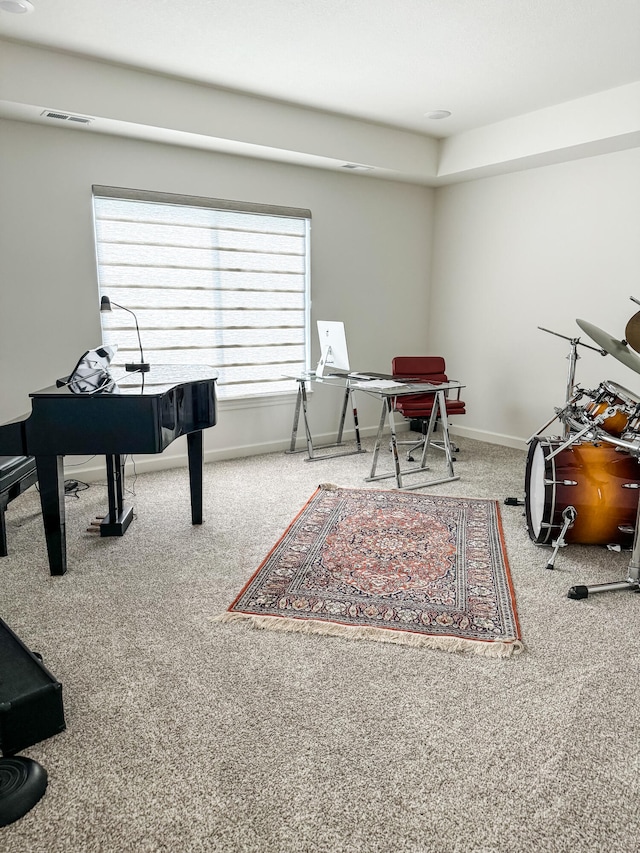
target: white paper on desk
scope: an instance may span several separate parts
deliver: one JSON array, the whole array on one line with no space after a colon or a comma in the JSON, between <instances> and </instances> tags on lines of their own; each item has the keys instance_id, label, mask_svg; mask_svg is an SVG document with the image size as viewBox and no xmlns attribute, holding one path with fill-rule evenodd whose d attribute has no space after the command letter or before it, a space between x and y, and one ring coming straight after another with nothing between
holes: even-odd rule
<instances>
[{"instance_id":1,"label":"white paper on desk","mask_svg":"<svg viewBox=\"0 0 640 853\"><path fill-rule=\"evenodd\" d=\"M370 381L356 382L351 381L350 386L356 388L365 390L370 389L379 389L402 388L406 387L405 383L398 382L391 380L368 380Z\"/></svg>"}]
</instances>

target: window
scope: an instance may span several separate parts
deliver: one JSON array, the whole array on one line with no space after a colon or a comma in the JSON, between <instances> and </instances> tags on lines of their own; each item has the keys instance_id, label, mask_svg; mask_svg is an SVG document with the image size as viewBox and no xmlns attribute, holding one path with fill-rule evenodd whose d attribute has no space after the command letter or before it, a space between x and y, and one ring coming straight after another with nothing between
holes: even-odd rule
<instances>
[{"instance_id":1,"label":"window","mask_svg":"<svg viewBox=\"0 0 640 853\"><path fill-rule=\"evenodd\" d=\"M114 366L139 359L138 339L132 315L116 306L132 310L138 320L145 360L154 364L207 364L219 370L218 395L225 399L294 391L297 383L284 378L309 368L309 277L310 211L95 186L93 190L99 293L110 297L113 312L101 314L104 345L119 345Z\"/></svg>"}]
</instances>

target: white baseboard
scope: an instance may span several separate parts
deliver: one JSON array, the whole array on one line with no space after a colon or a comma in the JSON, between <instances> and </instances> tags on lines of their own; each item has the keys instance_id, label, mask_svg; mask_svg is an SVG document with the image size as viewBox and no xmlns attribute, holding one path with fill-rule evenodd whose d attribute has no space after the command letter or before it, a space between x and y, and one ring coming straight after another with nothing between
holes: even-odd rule
<instances>
[{"instance_id":1,"label":"white baseboard","mask_svg":"<svg viewBox=\"0 0 640 853\"><path fill-rule=\"evenodd\" d=\"M457 435L475 440L521 450L527 450L527 443L525 439L498 433L490 432L467 427L459 426L456 424L450 427L450 431L452 435Z\"/></svg>"}]
</instances>

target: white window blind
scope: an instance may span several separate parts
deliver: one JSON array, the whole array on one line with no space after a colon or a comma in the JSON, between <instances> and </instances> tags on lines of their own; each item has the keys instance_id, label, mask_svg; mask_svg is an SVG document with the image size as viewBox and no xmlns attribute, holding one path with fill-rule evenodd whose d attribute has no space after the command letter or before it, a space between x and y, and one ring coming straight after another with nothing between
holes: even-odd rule
<instances>
[{"instance_id":1,"label":"white window blind","mask_svg":"<svg viewBox=\"0 0 640 853\"><path fill-rule=\"evenodd\" d=\"M93 190L99 294L109 296L114 310L101 314L104 344L118 344L115 366L140 359L134 318L113 303L136 313L145 359L152 364L207 364L219 370L218 394L221 399L294 391L297 383L284 378L309 368L309 257L310 211L146 192L94 186Z\"/></svg>"}]
</instances>

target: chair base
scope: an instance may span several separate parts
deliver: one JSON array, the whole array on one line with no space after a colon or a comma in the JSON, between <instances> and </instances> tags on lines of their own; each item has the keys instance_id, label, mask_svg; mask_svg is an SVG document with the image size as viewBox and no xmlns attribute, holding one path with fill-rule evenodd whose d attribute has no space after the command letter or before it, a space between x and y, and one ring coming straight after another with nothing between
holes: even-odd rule
<instances>
[{"instance_id":1,"label":"chair base","mask_svg":"<svg viewBox=\"0 0 640 853\"><path fill-rule=\"evenodd\" d=\"M425 443L428 426L428 419L411 419L409 424L411 432L417 432L421 433L421 439L417 441L413 440L399 441L396 443L405 445L407 444L411 445L406 454L407 461L415 461L414 453L419 450L421 453ZM434 447L439 450L446 452L446 446L444 441L435 441L432 439L430 446ZM460 453L460 448L451 441L451 437L449 432L449 442L452 453ZM438 425L437 421L433 431L437 431ZM455 456L453 461L456 461Z\"/></svg>"}]
</instances>

